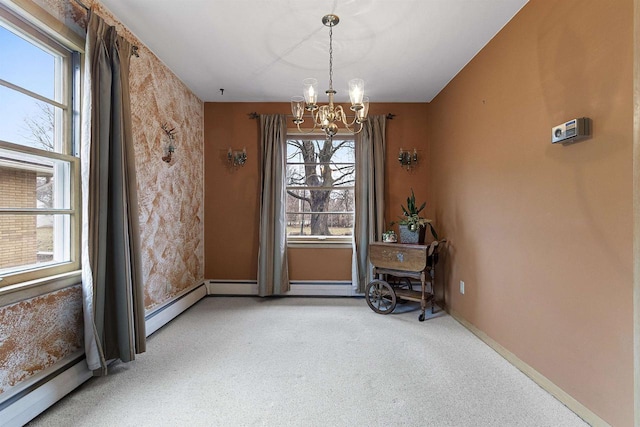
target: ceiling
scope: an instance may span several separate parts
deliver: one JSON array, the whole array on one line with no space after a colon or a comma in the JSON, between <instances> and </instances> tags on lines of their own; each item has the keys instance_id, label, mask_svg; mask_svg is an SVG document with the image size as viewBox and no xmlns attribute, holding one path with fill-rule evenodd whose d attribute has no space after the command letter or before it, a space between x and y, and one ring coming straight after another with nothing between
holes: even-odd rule
<instances>
[{"instance_id":1,"label":"ceiling","mask_svg":"<svg viewBox=\"0 0 640 427\"><path fill-rule=\"evenodd\" d=\"M309 77L318 78L320 91L328 89L329 59L329 29L320 22L325 14L333 13L339 15L340 23L333 29L334 73L333 81L337 102L348 102L347 81L357 76L365 80L365 92L372 102L430 102L447 84L525 4L527 0L187 0L100 0L103 4L173 71L200 99L206 102L288 102L293 95L302 95L302 79Z\"/></svg>"}]
</instances>

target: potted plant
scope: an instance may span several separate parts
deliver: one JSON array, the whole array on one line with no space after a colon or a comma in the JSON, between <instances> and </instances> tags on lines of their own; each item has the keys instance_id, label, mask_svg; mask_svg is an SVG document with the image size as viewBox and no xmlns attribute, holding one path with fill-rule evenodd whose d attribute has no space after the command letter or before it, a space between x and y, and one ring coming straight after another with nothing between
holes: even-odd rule
<instances>
[{"instance_id":1,"label":"potted plant","mask_svg":"<svg viewBox=\"0 0 640 427\"><path fill-rule=\"evenodd\" d=\"M419 213L426 207L426 202L422 203L421 207L417 207L415 200L415 195L413 189L411 189L411 195L407 199L407 207L401 205L403 214L397 222L399 226L399 235L401 243L424 243L426 231L426 227L430 229L431 233L436 240L438 239L437 234L430 220L420 216Z\"/></svg>"},{"instance_id":2,"label":"potted plant","mask_svg":"<svg viewBox=\"0 0 640 427\"><path fill-rule=\"evenodd\" d=\"M383 238L383 242L390 243L396 243L397 241L397 237L394 230L387 230L389 231L385 231L382 236Z\"/></svg>"}]
</instances>

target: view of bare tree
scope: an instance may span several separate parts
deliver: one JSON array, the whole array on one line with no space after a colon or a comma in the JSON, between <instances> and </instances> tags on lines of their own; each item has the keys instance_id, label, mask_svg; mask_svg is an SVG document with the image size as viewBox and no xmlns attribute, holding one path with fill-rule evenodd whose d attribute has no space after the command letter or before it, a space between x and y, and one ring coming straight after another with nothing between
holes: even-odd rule
<instances>
[{"instance_id":1,"label":"view of bare tree","mask_svg":"<svg viewBox=\"0 0 640 427\"><path fill-rule=\"evenodd\" d=\"M47 103L35 101L39 111L35 114L24 118L24 122L26 126L26 132L23 136L35 147L48 151L54 151L55 147L54 137L55 119L54 107ZM53 181L51 175L38 175L36 186L36 198L43 208L53 208Z\"/></svg>"},{"instance_id":2,"label":"view of bare tree","mask_svg":"<svg viewBox=\"0 0 640 427\"><path fill-rule=\"evenodd\" d=\"M51 105L43 102L35 101L39 111L36 114L23 118L27 128L27 134L23 135L34 146L49 151L54 151L54 139L53 139L55 123L55 116L54 107Z\"/></svg>"},{"instance_id":3,"label":"view of bare tree","mask_svg":"<svg viewBox=\"0 0 640 427\"><path fill-rule=\"evenodd\" d=\"M354 139L319 139L289 140L288 162L295 164L289 166L287 173L289 199L287 211L309 212L309 214L299 215L295 222L299 225L301 235L305 224L305 217L309 217L310 235L325 236L331 235L330 226L350 226L352 215L329 215L325 212L344 212L353 211L353 198L351 188L340 188L354 185L355 169L353 162Z\"/></svg>"}]
</instances>

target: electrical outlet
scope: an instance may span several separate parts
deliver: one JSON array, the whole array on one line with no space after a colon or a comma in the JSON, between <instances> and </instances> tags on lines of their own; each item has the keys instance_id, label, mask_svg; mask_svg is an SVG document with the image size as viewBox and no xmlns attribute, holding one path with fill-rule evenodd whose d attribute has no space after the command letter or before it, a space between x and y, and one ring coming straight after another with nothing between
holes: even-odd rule
<instances>
[{"instance_id":1,"label":"electrical outlet","mask_svg":"<svg viewBox=\"0 0 640 427\"><path fill-rule=\"evenodd\" d=\"M460 283L460 293L463 294L465 293L465 285L464 281L461 280Z\"/></svg>"}]
</instances>

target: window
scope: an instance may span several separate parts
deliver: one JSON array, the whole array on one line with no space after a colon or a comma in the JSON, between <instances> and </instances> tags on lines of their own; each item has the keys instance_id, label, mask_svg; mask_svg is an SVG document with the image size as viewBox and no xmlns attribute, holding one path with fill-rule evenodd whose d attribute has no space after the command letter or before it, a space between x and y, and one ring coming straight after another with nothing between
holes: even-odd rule
<instances>
[{"instance_id":1,"label":"window","mask_svg":"<svg viewBox=\"0 0 640 427\"><path fill-rule=\"evenodd\" d=\"M0 7L0 120L0 280L0 287L74 270L79 267L78 243L79 235L79 164L77 156L77 90L78 55L23 21L7 9Z\"/></svg>"},{"instance_id":2,"label":"window","mask_svg":"<svg viewBox=\"0 0 640 427\"><path fill-rule=\"evenodd\" d=\"M287 169L286 173L287 191L286 211L287 219L287 235L290 242L350 242L353 234L354 212L355 158L355 141L352 135L345 136L337 135L331 140L325 139L324 135L289 135L287 142Z\"/></svg>"}]
</instances>

